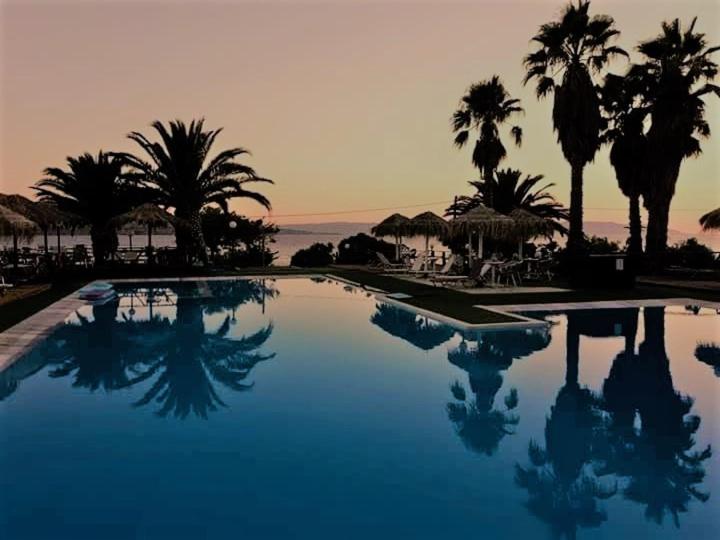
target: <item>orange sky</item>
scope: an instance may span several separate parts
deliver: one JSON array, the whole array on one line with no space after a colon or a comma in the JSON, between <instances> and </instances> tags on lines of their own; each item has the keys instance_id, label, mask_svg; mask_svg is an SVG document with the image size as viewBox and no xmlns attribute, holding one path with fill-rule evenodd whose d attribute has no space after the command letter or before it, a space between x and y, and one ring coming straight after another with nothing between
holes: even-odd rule
<instances>
[{"instance_id":1,"label":"orange sky","mask_svg":"<svg viewBox=\"0 0 720 540\"><path fill-rule=\"evenodd\" d=\"M65 156L88 151L134 149L123 135L132 130L145 130L151 121L204 116L209 127L226 127L217 147L242 145L254 151L248 162L278 185L264 189L273 202L273 213L278 223L334 221L372 221L386 216L387 211L312 216L282 217L297 214L418 205L401 211L411 215L428 207L439 212L454 194L470 193L465 182L474 177L469 148L459 152L453 146L448 120L468 84L498 73L514 96L522 99L527 113L519 120L526 134L522 149L509 148L509 158L502 164L540 175L557 184L554 193L564 203L569 199L569 172L550 126L550 102L537 102L531 88L522 88L522 58L538 25L553 18L564 4L555 0L436 2L334 0L325 2L279 1L191 1L4 0L1 8L0 191L25 193L46 166L63 165ZM593 12L613 14L622 33L620 44L628 49L658 32L660 20L678 16L688 21L694 14L713 44L720 44L720 9L714 0L661 2L593 0ZM720 205L720 141L719 105L716 99L708 108L711 126L719 135L704 144L704 155L683 165L671 218L671 227L696 233L698 215ZM586 171L586 219L624 222L627 208L603 151ZM236 209L252 215L262 214L259 206L234 202Z\"/></svg>"}]
</instances>

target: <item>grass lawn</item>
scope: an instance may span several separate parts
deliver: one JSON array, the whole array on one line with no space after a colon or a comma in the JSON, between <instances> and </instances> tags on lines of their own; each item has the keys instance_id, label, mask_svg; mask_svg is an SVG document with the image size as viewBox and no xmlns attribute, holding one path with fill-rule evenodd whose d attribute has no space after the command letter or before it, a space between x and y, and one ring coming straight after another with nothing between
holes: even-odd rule
<instances>
[{"instance_id":1,"label":"grass lawn","mask_svg":"<svg viewBox=\"0 0 720 540\"><path fill-rule=\"evenodd\" d=\"M82 287L88 281L70 281L51 285L26 285L20 286L8 293L2 300L0 304L0 332L7 329Z\"/></svg>"}]
</instances>

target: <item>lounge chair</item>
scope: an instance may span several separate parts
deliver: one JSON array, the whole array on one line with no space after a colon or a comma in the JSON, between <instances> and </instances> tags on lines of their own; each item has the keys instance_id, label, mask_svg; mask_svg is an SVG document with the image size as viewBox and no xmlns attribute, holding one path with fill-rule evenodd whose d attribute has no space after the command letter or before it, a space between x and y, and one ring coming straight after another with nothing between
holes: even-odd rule
<instances>
[{"instance_id":1,"label":"lounge chair","mask_svg":"<svg viewBox=\"0 0 720 540\"><path fill-rule=\"evenodd\" d=\"M420 275L424 275L432 279L433 277L449 275L450 272L454 266L456 260L455 255L450 255L446 260L445 264L441 269L436 271L432 270L420 270L412 272L413 274Z\"/></svg>"},{"instance_id":2,"label":"lounge chair","mask_svg":"<svg viewBox=\"0 0 720 540\"><path fill-rule=\"evenodd\" d=\"M487 264L476 264L467 275L438 275L430 276L430 281L435 285L448 285L455 284L462 285L469 282L474 285L484 285L485 281L485 275L490 271L491 266Z\"/></svg>"},{"instance_id":3,"label":"lounge chair","mask_svg":"<svg viewBox=\"0 0 720 540\"><path fill-rule=\"evenodd\" d=\"M424 262L424 257L417 257L413 263L411 267L393 268L386 270L385 273L396 274L415 274L422 273L422 269Z\"/></svg>"},{"instance_id":4,"label":"lounge chair","mask_svg":"<svg viewBox=\"0 0 720 540\"><path fill-rule=\"evenodd\" d=\"M400 263L392 263L384 254L380 252L376 252L376 255L380 263L383 270L394 270L407 269L407 265Z\"/></svg>"}]
</instances>

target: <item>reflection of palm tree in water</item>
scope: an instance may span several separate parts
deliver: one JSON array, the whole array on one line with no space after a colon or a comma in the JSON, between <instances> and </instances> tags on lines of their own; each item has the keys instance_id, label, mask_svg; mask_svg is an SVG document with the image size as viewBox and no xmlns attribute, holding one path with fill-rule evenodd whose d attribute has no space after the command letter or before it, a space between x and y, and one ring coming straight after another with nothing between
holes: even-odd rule
<instances>
[{"instance_id":1,"label":"reflection of palm tree in water","mask_svg":"<svg viewBox=\"0 0 720 540\"><path fill-rule=\"evenodd\" d=\"M679 393L674 388L664 341L664 307L649 307L644 309L645 338L636 355L632 349L617 356L603 387L604 404L610 415L604 472L630 477L624 492L626 497L646 506L646 518L661 524L666 513L670 514L677 525L679 513L687 512L689 502L694 499L704 502L709 496L696 488L706 476L702 463L711 456L710 446L702 451L692 451L695 443L693 436L700 426L700 418L689 414L692 407L692 399ZM635 427L636 414L640 419L639 427Z\"/></svg>"},{"instance_id":2,"label":"reflection of palm tree in water","mask_svg":"<svg viewBox=\"0 0 720 540\"><path fill-rule=\"evenodd\" d=\"M72 375L74 379L73 386L87 388L93 391L101 388L108 391L126 387L133 376L138 357L137 349L142 343L142 335L160 331L168 326L167 321L158 318L143 324L128 320L121 322L116 320L120 300L116 298L104 304L93 306L91 320L77 312L78 323L63 326L53 338L56 348L49 361L58 366L49 372L51 377L59 378Z\"/></svg>"},{"instance_id":3,"label":"reflection of palm tree in water","mask_svg":"<svg viewBox=\"0 0 720 540\"><path fill-rule=\"evenodd\" d=\"M612 496L616 492L613 487L603 485L587 470L595 451L601 431L603 420L599 407L599 399L588 389L580 385L578 378L579 356L579 339L583 313L570 311L567 315L567 350L565 383L558 393L545 427L545 449L534 441L530 442L528 452L530 465L526 467L516 465L516 481L519 486L527 490L530 496L527 506L532 513L549 524L555 538L575 538L579 527L597 527L606 520L606 513L598 506L598 500Z\"/></svg>"},{"instance_id":4,"label":"reflection of palm tree in water","mask_svg":"<svg viewBox=\"0 0 720 540\"><path fill-rule=\"evenodd\" d=\"M546 331L521 334L514 332L486 332L479 334L477 347L470 349L464 339L457 349L448 352L448 361L468 373L469 382L474 398L468 398L465 388L457 381L451 385L451 391L455 400L447 405L448 416L464 444L473 451L491 456L497 449L501 440L507 435L514 433L514 427L519 421L518 416L510 412L518 405L518 395L514 388L509 391L504 400L504 408L495 407L495 398L504 381L501 372L509 368L514 359L522 357L544 348L549 344L550 337Z\"/></svg>"},{"instance_id":5,"label":"reflection of palm tree in water","mask_svg":"<svg viewBox=\"0 0 720 540\"><path fill-rule=\"evenodd\" d=\"M254 366L260 361L272 358L273 354L261 354L256 351L269 339L273 329L271 324L252 335L238 339L227 338L233 318L228 314L217 331L206 334L202 310L217 313L234 309L238 305L276 296L274 290L256 282L237 281L231 287L209 286L217 300L198 299L198 291L182 286L179 290L175 322L157 315L148 320L135 320L127 317L117 318L119 303L117 299L100 306L93 306L93 319L78 315L78 323L68 324L17 362L13 369L0 374L0 381L8 396L17 388L17 379L29 376L48 364L58 366L49 373L54 377L74 376L73 386L110 391L133 386L145 380L154 379L153 385L137 404L142 405L154 400L162 403L159 414L166 415L172 412L179 417L186 417L190 411L203 417L223 403L215 388L214 382L238 392L253 387L245 381Z\"/></svg>"},{"instance_id":6,"label":"reflection of palm tree in water","mask_svg":"<svg viewBox=\"0 0 720 540\"><path fill-rule=\"evenodd\" d=\"M238 339L227 338L231 325L231 316L227 314L218 331L207 333L202 315L206 305L195 298L180 296L177 301L176 317L160 354L145 364L145 369L129 384L133 384L150 379L154 379L152 386L135 405L142 406L155 401L163 404L156 414L166 416L172 412L176 417L185 418L191 412L201 417L207 417L207 413L225 405L218 393L213 382L235 391L246 391L254 386L245 382L252 369L257 363L274 357L274 354L260 354L255 351L269 339L273 329L272 323L254 334ZM214 312L221 306L212 306ZM226 296L222 302L227 302L230 297Z\"/></svg>"}]
</instances>

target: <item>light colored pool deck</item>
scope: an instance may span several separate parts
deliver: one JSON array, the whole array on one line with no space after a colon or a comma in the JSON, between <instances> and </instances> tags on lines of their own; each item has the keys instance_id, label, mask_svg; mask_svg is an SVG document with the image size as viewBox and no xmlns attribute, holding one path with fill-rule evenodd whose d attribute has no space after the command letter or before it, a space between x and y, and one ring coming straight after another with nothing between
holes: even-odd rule
<instances>
[{"instance_id":1,"label":"light colored pool deck","mask_svg":"<svg viewBox=\"0 0 720 540\"><path fill-rule=\"evenodd\" d=\"M494 308L508 312L555 311L576 310L583 309L602 309L623 308L646 307L679 306L684 306L689 305L712 309L720 310L720 303L687 298L665 298L663 299L649 299L617 301L603 301L556 303L518 304L495 305ZM488 306L477 305L476 307L488 310Z\"/></svg>"},{"instance_id":2,"label":"light colored pool deck","mask_svg":"<svg viewBox=\"0 0 720 540\"><path fill-rule=\"evenodd\" d=\"M0 333L0 372L14 362L27 350L34 344L49 335L58 325L62 324L71 313L87 303L79 299L76 291Z\"/></svg>"}]
</instances>

